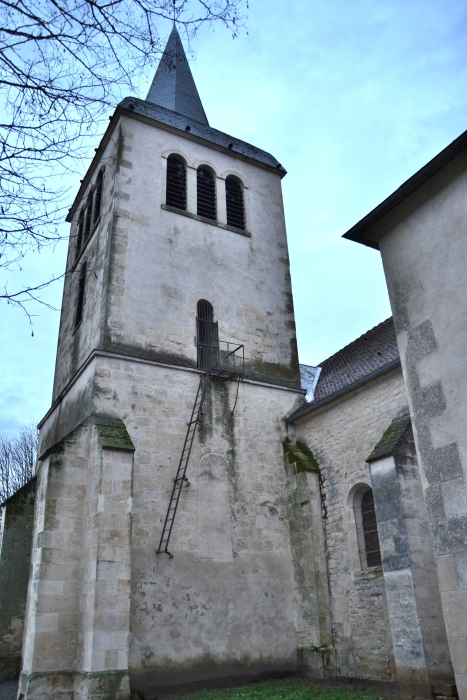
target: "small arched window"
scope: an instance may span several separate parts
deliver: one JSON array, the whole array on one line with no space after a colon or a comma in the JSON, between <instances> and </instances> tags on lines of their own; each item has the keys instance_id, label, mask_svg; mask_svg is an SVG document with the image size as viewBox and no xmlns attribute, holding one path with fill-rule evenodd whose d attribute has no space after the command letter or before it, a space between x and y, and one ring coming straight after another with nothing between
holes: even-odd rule
<instances>
[{"instance_id":1,"label":"small arched window","mask_svg":"<svg viewBox=\"0 0 467 700\"><path fill-rule=\"evenodd\" d=\"M166 202L166 205L177 208L182 210L186 210L186 168L183 162L178 158L174 156L170 156L167 160Z\"/></svg>"},{"instance_id":2,"label":"small arched window","mask_svg":"<svg viewBox=\"0 0 467 700\"><path fill-rule=\"evenodd\" d=\"M86 243L89 237L91 232L92 218L92 204L93 200L92 195L92 191L88 197L85 214L84 231L84 243Z\"/></svg>"},{"instance_id":3,"label":"small arched window","mask_svg":"<svg viewBox=\"0 0 467 700\"><path fill-rule=\"evenodd\" d=\"M75 325L76 329L82 321L85 296L86 267L86 263L82 264L80 275L78 282L78 287L76 308Z\"/></svg>"},{"instance_id":4,"label":"small arched window","mask_svg":"<svg viewBox=\"0 0 467 700\"><path fill-rule=\"evenodd\" d=\"M94 199L93 206L94 210L93 219L93 226L96 224L100 217L101 209L102 196L103 180L103 171L101 170L97 176L95 188L94 193Z\"/></svg>"},{"instance_id":5,"label":"small arched window","mask_svg":"<svg viewBox=\"0 0 467 700\"><path fill-rule=\"evenodd\" d=\"M377 525L372 488L364 487L355 493L354 502L354 509L361 563L362 569L381 566L381 556Z\"/></svg>"},{"instance_id":6,"label":"small arched window","mask_svg":"<svg viewBox=\"0 0 467 700\"><path fill-rule=\"evenodd\" d=\"M237 180L231 176L226 177L226 198L227 220L228 225L241 229L245 229L245 217L244 206L243 189Z\"/></svg>"},{"instance_id":7,"label":"small arched window","mask_svg":"<svg viewBox=\"0 0 467 700\"><path fill-rule=\"evenodd\" d=\"M216 187L215 180L211 172L207 168L200 167L197 171L197 215L213 220L217 220L216 191Z\"/></svg>"},{"instance_id":8,"label":"small arched window","mask_svg":"<svg viewBox=\"0 0 467 700\"><path fill-rule=\"evenodd\" d=\"M84 218L84 210L82 209L79 216L78 225L77 237L76 252L76 257L77 259L80 253L83 243Z\"/></svg>"},{"instance_id":9,"label":"small arched window","mask_svg":"<svg viewBox=\"0 0 467 700\"><path fill-rule=\"evenodd\" d=\"M197 364L198 368L206 370L219 366L219 351L218 324L214 320L214 311L211 303L204 299L200 299L197 304L197 349L198 353L197 358Z\"/></svg>"}]
</instances>

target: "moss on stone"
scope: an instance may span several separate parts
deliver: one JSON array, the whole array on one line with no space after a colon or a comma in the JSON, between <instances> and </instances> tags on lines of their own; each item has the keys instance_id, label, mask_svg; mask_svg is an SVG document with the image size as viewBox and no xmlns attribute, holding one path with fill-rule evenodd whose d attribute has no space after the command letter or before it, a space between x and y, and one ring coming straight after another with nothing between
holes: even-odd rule
<instances>
[{"instance_id":1,"label":"moss on stone","mask_svg":"<svg viewBox=\"0 0 467 700\"><path fill-rule=\"evenodd\" d=\"M314 472L319 472L319 466L312 452L304 443L298 442L295 444L286 439L282 444L289 465L295 465L296 473L311 471Z\"/></svg>"},{"instance_id":2,"label":"moss on stone","mask_svg":"<svg viewBox=\"0 0 467 700\"><path fill-rule=\"evenodd\" d=\"M93 421L96 426L101 442L103 448L110 448L129 451L134 451L135 447L127 430L125 425L122 420L105 416L93 416Z\"/></svg>"},{"instance_id":3,"label":"moss on stone","mask_svg":"<svg viewBox=\"0 0 467 700\"><path fill-rule=\"evenodd\" d=\"M392 422L379 441L366 461L371 462L393 454L398 444L409 425L411 421L410 415L406 415L396 419Z\"/></svg>"}]
</instances>

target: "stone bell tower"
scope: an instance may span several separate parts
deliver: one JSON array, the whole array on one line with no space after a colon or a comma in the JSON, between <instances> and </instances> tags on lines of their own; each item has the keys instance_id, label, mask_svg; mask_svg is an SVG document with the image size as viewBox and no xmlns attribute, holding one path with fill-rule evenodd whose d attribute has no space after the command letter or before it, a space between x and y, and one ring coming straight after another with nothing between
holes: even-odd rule
<instances>
[{"instance_id":1,"label":"stone bell tower","mask_svg":"<svg viewBox=\"0 0 467 700\"><path fill-rule=\"evenodd\" d=\"M69 213L71 226L52 406L41 424L33 557L28 596L20 698L129 699L131 692L148 693L214 679L295 669L297 661L294 583L286 508L284 467L281 443L285 436L284 418L301 398L293 307L281 187L285 170L270 154L210 127L175 26L146 99L126 98L117 106Z\"/></svg>"}]
</instances>

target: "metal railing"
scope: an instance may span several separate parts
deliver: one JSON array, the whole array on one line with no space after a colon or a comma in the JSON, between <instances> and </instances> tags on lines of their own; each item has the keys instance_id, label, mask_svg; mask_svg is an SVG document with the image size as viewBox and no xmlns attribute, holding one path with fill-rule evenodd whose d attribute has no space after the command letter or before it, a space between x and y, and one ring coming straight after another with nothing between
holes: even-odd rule
<instances>
[{"instance_id":1,"label":"metal railing","mask_svg":"<svg viewBox=\"0 0 467 700\"><path fill-rule=\"evenodd\" d=\"M242 379L244 375L244 345L218 339L218 327L217 322L209 321L201 319L197 319L197 335L196 342L198 353L198 368L205 370L212 376L224 379Z\"/></svg>"}]
</instances>

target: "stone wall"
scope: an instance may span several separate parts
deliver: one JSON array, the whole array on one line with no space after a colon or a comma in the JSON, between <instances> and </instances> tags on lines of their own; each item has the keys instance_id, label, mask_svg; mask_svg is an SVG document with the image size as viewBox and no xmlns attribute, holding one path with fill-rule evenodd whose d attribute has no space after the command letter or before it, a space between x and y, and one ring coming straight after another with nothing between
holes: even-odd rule
<instances>
[{"instance_id":1,"label":"stone wall","mask_svg":"<svg viewBox=\"0 0 467 700\"><path fill-rule=\"evenodd\" d=\"M33 698L55 679L65 693L72 690L79 698L106 678L129 679L137 692L152 692L178 684L186 685L218 678L251 677L297 669L294 584L287 513L286 477L281 444L285 436L284 416L292 411L302 393L246 381L240 385L234 414L237 384L213 381L209 384L201 424L196 434L188 474L191 485L183 490L170 545L174 558L156 552L201 372L196 370L173 368L141 360L102 354L94 357L86 371L92 388L90 408L92 416L122 417L135 447L131 487L131 596L126 560L119 555L129 526L123 522L130 483L123 490L122 471L128 467L96 447L92 424L84 423L43 459L40 471L40 494L36 528L37 547L31 591L27 641L22 683L28 698ZM82 392L78 381L70 388L69 399L73 403L72 391ZM48 417L50 435L59 410ZM64 647L57 663L57 647ZM129 619L129 631L125 633L124 622Z\"/></svg>"},{"instance_id":2,"label":"stone wall","mask_svg":"<svg viewBox=\"0 0 467 700\"><path fill-rule=\"evenodd\" d=\"M181 366L196 367L196 303L203 298L212 302L221 340L245 345L247 375L252 378L299 388L298 361L288 255L281 189L281 172L249 162L233 153L225 153L180 132L176 133L156 123L146 123L124 116L121 120L122 147L126 157L120 162L115 190L115 206L110 256L104 346L107 350ZM167 157L172 153L178 154L187 164L187 212L165 207L165 180ZM211 222L196 216L196 170L203 163L215 173L219 220ZM225 220L225 179L230 174L237 176L244 185L247 230L242 232L227 226Z\"/></svg>"},{"instance_id":3,"label":"stone wall","mask_svg":"<svg viewBox=\"0 0 467 700\"><path fill-rule=\"evenodd\" d=\"M401 370L397 368L295 423L295 437L305 442L311 448L320 468L322 502L329 581L331 621L337 676L365 678L380 680L395 680L391 633L388 618L384 584L381 568L362 570L353 509L353 496L362 485L370 484L369 468L365 461L391 421L407 401Z\"/></svg>"},{"instance_id":4,"label":"stone wall","mask_svg":"<svg viewBox=\"0 0 467 700\"><path fill-rule=\"evenodd\" d=\"M0 539L0 590L2 594L0 598L0 682L17 678L20 672L24 622L31 557L36 479L34 477L5 502L2 509L2 521Z\"/></svg>"},{"instance_id":5,"label":"stone wall","mask_svg":"<svg viewBox=\"0 0 467 700\"><path fill-rule=\"evenodd\" d=\"M100 162L85 192L71 224L62 303L53 392L53 402L57 399L94 348L102 346L103 327L107 304L110 249L114 225L115 190L118 185L120 165L124 155L120 141L120 130L116 129L103 154ZM97 175L102 167L104 173L100 219L93 225L87 242L83 242L79 256L77 256L77 246L78 224L80 213L86 205L88 195L94 186ZM78 294L78 283L83 262L87 266L84 295L83 320L78 328L75 323Z\"/></svg>"}]
</instances>

